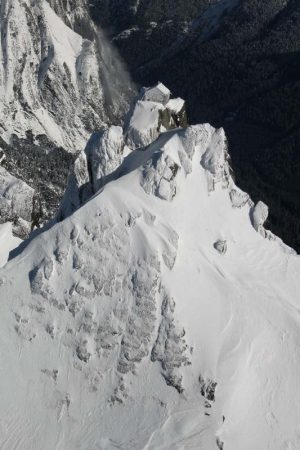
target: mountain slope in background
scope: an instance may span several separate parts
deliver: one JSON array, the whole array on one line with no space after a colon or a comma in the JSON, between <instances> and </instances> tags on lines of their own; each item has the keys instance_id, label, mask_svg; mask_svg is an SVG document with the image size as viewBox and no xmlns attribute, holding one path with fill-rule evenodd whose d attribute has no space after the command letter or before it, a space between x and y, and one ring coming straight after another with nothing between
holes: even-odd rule
<instances>
[{"instance_id":1,"label":"mountain slope in background","mask_svg":"<svg viewBox=\"0 0 300 450\"><path fill-rule=\"evenodd\" d=\"M1 165L13 176L22 180L34 189L34 203L28 231L33 227L45 222L55 214L65 187L68 173L74 161L74 155L82 150L91 132L101 128L107 123L113 122L119 123L128 106L131 97L134 93L134 88L123 66L101 32L90 19L87 5L84 0L75 0L71 2L46 1L40 0L35 2L29 1L9 0L0 3L0 41L0 151ZM5 221L4 212L0 211L0 222ZM14 225L14 231L23 238L25 233L19 234Z\"/></svg>"},{"instance_id":2,"label":"mountain slope in background","mask_svg":"<svg viewBox=\"0 0 300 450\"><path fill-rule=\"evenodd\" d=\"M249 192L255 200L262 198L270 207L270 225L273 230L300 252L300 186L299 181L300 171L298 154L300 130L299 101L300 65L299 61L300 39L299 23L300 19L300 6L297 0L284 1L276 0L265 2L258 0L224 0L213 2L202 0L171 2L167 0L133 2L125 0L120 2L97 0L92 2L91 11L94 19L110 29L111 36L130 68L137 82L153 84L158 78L167 84L175 95L179 95L187 100L188 114L192 123L207 121L217 126L223 126L228 137L234 168L239 185Z\"/></svg>"},{"instance_id":3,"label":"mountain slope in background","mask_svg":"<svg viewBox=\"0 0 300 450\"><path fill-rule=\"evenodd\" d=\"M85 40L64 24L46 1L38 1L33 8L30 2L20 2L16 0L3 3L1 21L1 57L0 61L1 75L0 81L1 91L1 116L7 118L1 125L1 137L9 139L13 133L24 138L26 130L31 130L34 136L44 134L57 145L74 150L84 144L89 132L103 123L104 114L103 107L103 92L99 79L99 70L95 47L91 41Z\"/></svg>"},{"instance_id":4,"label":"mountain slope in background","mask_svg":"<svg viewBox=\"0 0 300 450\"><path fill-rule=\"evenodd\" d=\"M0 418L3 425L0 440L2 449L21 448L70 449L160 449L204 448L208 450L270 448L277 450L299 448L299 387L298 376L300 368L299 339L300 258L279 239L263 228L268 208L260 201L255 207L249 197L236 186L231 178L225 133L207 124L165 131L161 128L159 136L152 135L160 120L160 112L169 108L168 91L159 84L155 89L146 91L135 106L142 113L136 116L132 110L125 130L115 126L93 136L84 152L78 158L62 208L66 218L29 242L26 248L0 271L1 321L1 391ZM148 146L134 150L142 137Z\"/></svg>"}]
</instances>

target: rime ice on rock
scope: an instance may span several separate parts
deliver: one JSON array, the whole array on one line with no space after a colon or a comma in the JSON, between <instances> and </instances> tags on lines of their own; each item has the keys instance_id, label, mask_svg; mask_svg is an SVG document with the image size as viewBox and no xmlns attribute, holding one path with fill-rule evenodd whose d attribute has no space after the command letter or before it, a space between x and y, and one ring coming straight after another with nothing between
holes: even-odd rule
<instances>
[{"instance_id":1,"label":"rime ice on rock","mask_svg":"<svg viewBox=\"0 0 300 450\"><path fill-rule=\"evenodd\" d=\"M122 128L118 126L111 126L111 127L101 132L93 134L86 147L85 151L90 178L90 181L92 185L93 192L97 192L101 185L101 179L110 174L119 167L122 161L123 157L124 142Z\"/></svg>"},{"instance_id":2,"label":"rime ice on rock","mask_svg":"<svg viewBox=\"0 0 300 450\"><path fill-rule=\"evenodd\" d=\"M118 126L112 126L98 133L93 133L86 146L85 150L81 152L75 162L73 170L70 176L67 188L58 216L59 219L67 217L69 215L101 188L105 178L116 170L120 165L123 159L124 142L123 137L122 128Z\"/></svg>"},{"instance_id":3,"label":"rime ice on rock","mask_svg":"<svg viewBox=\"0 0 300 450\"><path fill-rule=\"evenodd\" d=\"M215 394L217 386L217 382L209 378L205 379L204 379L202 375L199 376L199 381L201 394L206 400L210 402L210 403L215 402Z\"/></svg>"},{"instance_id":4,"label":"rime ice on rock","mask_svg":"<svg viewBox=\"0 0 300 450\"><path fill-rule=\"evenodd\" d=\"M184 101L181 99L174 99L170 100L170 91L160 82L155 88L143 88L134 106L131 115L127 119L128 124L125 128L126 138L126 142L129 147L133 149L144 147L152 143L163 131L175 128L179 126L186 127L187 121Z\"/></svg>"},{"instance_id":5,"label":"rime ice on rock","mask_svg":"<svg viewBox=\"0 0 300 450\"><path fill-rule=\"evenodd\" d=\"M32 130L34 136L45 134L50 140L72 151L78 151L86 141L91 129L99 128L105 119L104 94L99 77L99 61L92 23L88 16L83 0L74 0L71 15L67 11L68 7L62 2L46 2L26 0L16 0L10 6L2 4L0 21L2 25L2 32L0 38L3 55L0 59L0 116L2 124L1 135L5 139L13 133L24 136L27 130ZM78 21L78 13L86 31L89 29L89 39L85 39L73 31Z\"/></svg>"},{"instance_id":6,"label":"rime ice on rock","mask_svg":"<svg viewBox=\"0 0 300 450\"><path fill-rule=\"evenodd\" d=\"M144 101L138 100L136 104L129 122L126 135L126 142L129 147L133 149L144 147L152 143L160 134L160 113L164 108L163 104L150 101Z\"/></svg>"},{"instance_id":7,"label":"rime ice on rock","mask_svg":"<svg viewBox=\"0 0 300 450\"><path fill-rule=\"evenodd\" d=\"M224 187L228 187L231 178L230 175L230 170L228 162L227 140L223 128L215 129L211 127L209 141L206 149L202 157L201 162L202 165L207 172L209 190L212 191L215 189L215 184L221 181Z\"/></svg>"},{"instance_id":8,"label":"rime ice on rock","mask_svg":"<svg viewBox=\"0 0 300 450\"><path fill-rule=\"evenodd\" d=\"M176 126L185 128L189 125L188 124L185 101L183 99L179 98L174 98L176 99L170 99L166 106L167 111L169 112Z\"/></svg>"},{"instance_id":9,"label":"rime ice on rock","mask_svg":"<svg viewBox=\"0 0 300 450\"><path fill-rule=\"evenodd\" d=\"M259 201L255 206L252 211L252 223L255 230L264 236L265 236L265 232L264 225L268 217L268 206L261 201Z\"/></svg>"},{"instance_id":10,"label":"rime ice on rock","mask_svg":"<svg viewBox=\"0 0 300 450\"><path fill-rule=\"evenodd\" d=\"M163 292L163 298L161 310L161 320L156 341L151 354L151 361L160 361L162 369L162 373L168 385L173 386L179 393L183 393L183 379L178 369L182 366L190 364L187 353L188 347L184 339L185 333L183 329L179 329L174 319L175 301L170 298L166 292Z\"/></svg>"},{"instance_id":11,"label":"rime ice on rock","mask_svg":"<svg viewBox=\"0 0 300 450\"><path fill-rule=\"evenodd\" d=\"M248 194L239 189L240 188L234 187L236 188L231 189L229 194L232 205L235 208L240 208L246 205L247 204L252 205L252 203Z\"/></svg>"},{"instance_id":12,"label":"rime ice on rock","mask_svg":"<svg viewBox=\"0 0 300 450\"><path fill-rule=\"evenodd\" d=\"M274 235L271 231L264 229L264 225L268 217L269 210L267 205L260 201L253 207L253 203L250 201L249 203L251 207L250 212L250 218L252 225L257 232L263 237L269 240L278 242L284 252L285 253L290 255L293 254L297 254L293 249L284 244L282 240L278 237Z\"/></svg>"},{"instance_id":13,"label":"rime ice on rock","mask_svg":"<svg viewBox=\"0 0 300 450\"><path fill-rule=\"evenodd\" d=\"M7 172L4 168L0 166L0 223L4 223L9 221L13 222L13 230L16 235L24 239L30 232L34 203L34 190L21 180L14 177Z\"/></svg>"},{"instance_id":14,"label":"rime ice on rock","mask_svg":"<svg viewBox=\"0 0 300 450\"><path fill-rule=\"evenodd\" d=\"M171 94L169 89L161 83L158 83L156 86L148 88L143 88L140 95L142 101L149 101L153 102L160 103L165 106L168 102L170 100L170 96Z\"/></svg>"}]
</instances>

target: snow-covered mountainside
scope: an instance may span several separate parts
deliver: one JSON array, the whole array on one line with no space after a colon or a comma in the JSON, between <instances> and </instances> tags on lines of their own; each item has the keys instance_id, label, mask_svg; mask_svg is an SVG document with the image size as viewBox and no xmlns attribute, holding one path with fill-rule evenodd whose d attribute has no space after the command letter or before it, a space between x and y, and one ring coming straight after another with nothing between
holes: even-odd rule
<instances>
[{"instance_id":1,"label":"snow-covered mountainside","mask_svg":"<svg viewBox=\"0 0 300 450\"><path fill-rule=\"evenodd\" d=\"M82 150L92 131L99 130L106 123L119 123L128 106L130 98L134 90L125 69L101 31L96 28L89 16L88 3L84 0L63 1L29 0L0 0L0 164L13 176L27 183L34 191L40 207L39 219L42 223L54 215L65 187L66 175L74 159L65 152L76 154ZM0 216L4 215L0 204Z\"/></svg>"},{"instance_id":2,"label":"snow-covered mountainside","mask_svg":"<svg viewBox=\"0 0 300 450\"><path fill-rule=\"evenodd\" d=\"M99 66L94 42L83 38L64 23L62 19L56 14L47 1L39 0L34 2L30 1L9 0L1 2L0 96L1 102L0 117L7 119L1 123L0 134L7 142L12 133L23 136L28 129L35 135L45 134L55 143L73 151L80 149L91 130L102 125L104 116L103 103L103 92L99 78Z\"/></svg>"},{"instance_id":3,"label":"snow-covered mountainside","mask_svg":"<svg viewBox=\"0 0 300 450\"><path fill-rule=\"evenodd\" d=\"M0 59L0 115L1 119L0 136L7 142L13 133L23 137L29 129L35 137L43 133L54 143L73 152L81 150L90 133L112 118L107 110L106 99L108 91L104 86L108 62L107 42L102 34L99 39L97 30L88 14L88 7L85 0L74 0L71 5L67 2L41 0L35 1L6 0L1 2L0 19L1 34ZM118 107L120 115L127 99L120 96L118 105L114 105L116 113ZM129 85L124 89L124 96L131 89ZM115 74L116 80L120 74Z\"/></svg>"},{"instance_id":4,"label":"snow-covered mountainside","mask_svg":"<svg viewBox=\"0 0 300 450\"><path fill-rule=\"evenodd\" d=\"M0 448L8 450L15 448L43 448L47 450L101 449L154 450L194 449L217 450L298 449L300 445L299 417L300 328L299 305L300 294L300 257L263 228L268 208L260 202L255 207L247 195L236 187L230 174L229 159L224 131L205 124L161 132L157 138L149 131L147 144L143 148L133 141L142 133L131 133L128 141L128 129L113 127L94 135L77 161L61 208L66 218L32 240L25 249L0 271L0 347L1 357ZM149 118L149 111L166 108L150 92L141 109ZM140 118L128 121L136 130L145 122Z\"/></svg>"}]
</instances>

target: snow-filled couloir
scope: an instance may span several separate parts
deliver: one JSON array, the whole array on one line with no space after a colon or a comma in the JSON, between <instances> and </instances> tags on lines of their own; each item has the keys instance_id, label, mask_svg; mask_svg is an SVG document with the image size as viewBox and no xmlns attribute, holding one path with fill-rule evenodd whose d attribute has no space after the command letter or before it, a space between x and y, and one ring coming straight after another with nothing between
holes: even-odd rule
<instances>
[{"instance_id":1,"label":"snow-filled couloir","mask_svg":"<svg viewBox=\"0 0 300 450\"><path fill-rule=\"evenodd\" d=\"M5 449L17 448L72 449L135 449L276 450L299 449L300 304L299 257L263 227L267 212L265 204L253 205L248 195L237 188L231 176L226 138L222 129L215 129L207 124L163 131L157 137L150 126L145 146L140 148L144 124L142 115L134 122L134 107L124 131L118 126L94 134L77 160L55 225L35 238L0 271L0 345L1 359L0 448ZM139 99L137 107L147 116L167 109L167 103L149 93L150 98Z\"/></svg>"}]
</instances>

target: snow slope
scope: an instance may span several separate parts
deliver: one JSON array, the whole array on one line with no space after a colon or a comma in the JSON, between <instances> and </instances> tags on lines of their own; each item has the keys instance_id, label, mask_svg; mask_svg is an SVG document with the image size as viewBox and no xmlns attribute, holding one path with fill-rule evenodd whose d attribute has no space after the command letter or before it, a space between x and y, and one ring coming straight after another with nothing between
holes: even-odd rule
<instances>
[{"instance_id":1,"label":"snow slope","mask_svg":"<svg viewBox=\"0 0 300 450\"><path fill-rule=\"evenodd\" d=\"M230 175L226 141L223 131L206 124L164 132L147 147L112 157L113 148L120 150L119 129L93 139L87 158L89 164L107 156L114 164L105 166L106 173L94 171L100 189L71 215L31 241L26 248L0 271L0 349L1 359L0 448L7 449L93 450L98 449L156 450L193 449L215 450L300 449L300 391L299 384L300 362L300 304L299 257L270 233L262 233L266 209L259 205L254 216L253 203L235 185Z\"/></svg>"}]
</instances>

